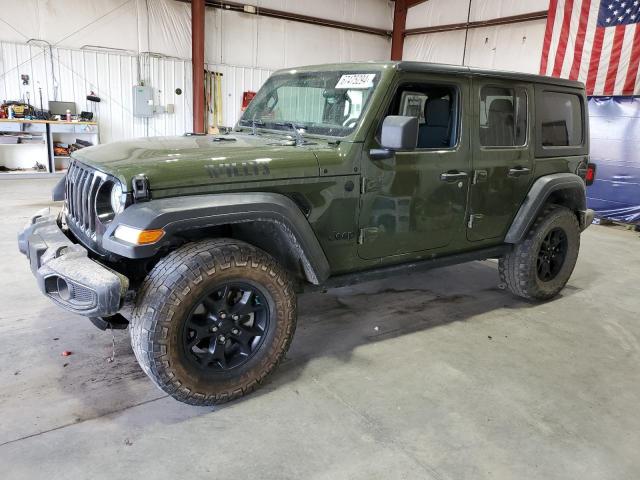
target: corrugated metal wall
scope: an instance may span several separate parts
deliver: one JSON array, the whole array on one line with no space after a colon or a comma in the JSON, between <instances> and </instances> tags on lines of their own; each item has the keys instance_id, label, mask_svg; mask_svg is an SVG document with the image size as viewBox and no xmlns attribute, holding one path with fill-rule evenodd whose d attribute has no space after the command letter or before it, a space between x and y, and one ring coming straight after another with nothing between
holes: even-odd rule
<instances>
[{"instance_id":1,"label":"corrugated metal wall","mask_svg":"<svg viewBox=\"0 0 640 480\"><path fill-rule=\"evenodd\" d=\"M101 133L101 141L106 142L140 136L180 134L192 128L190 9L189 4L170 0L105 0L85 2L74 0L2 0L3 10L16 14L4 20L8 27L0 29L0 100L26 99L26 91L30 93L29 102L39 107L38 86L42 86L42 93L45 109L49 99L75 101L79 110L87 109L86 95L93 90L103 101L96 106ZM232 126L239 118L243 91L258 90L274 69L300 65L342 61L387 59L389 54L390 40L383 37L217 9L207 8L206 15L205 57L208 69L222 73L223 126ZM391 27L392 7L391 2L376 0L258 0L250 3L383 28ZM155 89L157 104L175 104L175 114L156 114L152 119L136 119L132 113L132 87L140 78ZM28 38L41 38L54 45L50 49L46 42L27 45ZM21 86L20 73L31 76L31 85ZM177 87L183 91L182 95L174 94Z\"/></svg>"},{"instance_id":2,"label":"corrugated metal wall","mask_svg":"<svg viewBox=\"0 0 640 480\"><path fill-rule=\"evenodd\" d=\"M44 108L47 109L49 100L72 101L76 103L78 111L94 109L99 122L101 142L145 136L181 135L192 127L191 61L145 54L139 55L109 51L77 50L58 48L50 48L46 45L32 45L0 42L0 100L26 100L28 92L29 103L40 108L39 91L41 87ZM243 91L258 90L273 71L265 69L228 65L208 64L207 69L222 73L223 125L232 127L239 117ZM134 118L133 114L132 88L138 81L138 76L148 84L153 86L156 94L156 103L161 105L174 104L175 114L159 114L149 119ZM87 101L86 96L92 91L103 100L97 105ZM21 85L20 74L30 75L29 86ZM177 87L183 91L181 95L176 94Z\"/></svg>"},{"instance_id":3,"label":"corrugated metal wall","mask_svg":"<svg viewBox=\"0 0 640 480\"><path fill-rule=\"evenodd\" d=\"M484 68L538 73L540 62L546 19L517 23L470 29L465 43L465 29L406 36L404 48L404 59L454 64L461 64L463 60L465 65ZM466 0L431 0L410 9L407 18L407 29L433 27L460 23L484 21L527 13L541 11L548 9L549 0L486 0L481 2Z\"/></svg>"},{"instance_id":4,"label":"corrugated metal wall","mask_svg":"<svg viewBox=\"0 0 640 480\"><path fill-rule=\"evenodd\" d=\"M234 126L241 114L242 96L244 91L257 91L272 73L272 70L260 68L227 65L215 64L207 64L209 70L218 72L223 74L222 81L223 109L223 126Z\"/></svg>"}]
</instances>

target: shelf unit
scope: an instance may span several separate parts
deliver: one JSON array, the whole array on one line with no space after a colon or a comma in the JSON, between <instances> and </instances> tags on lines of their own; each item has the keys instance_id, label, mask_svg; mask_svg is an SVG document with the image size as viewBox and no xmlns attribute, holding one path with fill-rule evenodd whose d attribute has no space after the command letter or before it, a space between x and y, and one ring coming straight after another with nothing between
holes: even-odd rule
<instances>
[{"instance_id":1,"label":"shelf unit","mask_svg":"<svg viewBox=\"0 0 640 480\"><path fill-rule=\"evenodd\" d=\"M32 172L43 172L35 168L36 162L40 165L46 168L48 167L48 158L47 129L45 124L39 123L29 123L18 120L12 120L0 119L0 164L10 170L6 172L0 169L0 173L19 173L12 169L25 168L33 168Z\"/></svg>"},{"instance_id":2,"label":"shelf unit","mask_svg":"<svg viewBox=\"0 0 640 480\"><path fill-rule=\"evenodd\" d=\"M49 125L49 135L50 143L49 143L51 163L50 163L52 171L57 172L65 172L69 164L69 156L58 156L54 154L54 149L55 143L60 143L72 144L77 139L88 141L95 145L99 144L99 133L97 124L93 122L51 122Z\"/></svg>"},{"instance_id":3,"label":"shelf unit","mask_svg":"<svg viewBox=\"0 0 640 480\"><path fill-rule=\"evenodd\" d=\"M42 173L42 170L37 170L33 168L37 163L44 166L46 173L64 173L68 166L69 156L55 156L54 151L54 143L63 143L72 144L78 139L90 142L94 145L99 144L99 130L96 122L77 122L13 119L0 119L0 136L12 139L16 138L28 140L29 143L0 143L0 165L12 169L21 168L26 169L21 171L0 171L0 177L9 174ZM33 138L40 138L41 142L33 143Z\"/></svg>"}]
</instances>

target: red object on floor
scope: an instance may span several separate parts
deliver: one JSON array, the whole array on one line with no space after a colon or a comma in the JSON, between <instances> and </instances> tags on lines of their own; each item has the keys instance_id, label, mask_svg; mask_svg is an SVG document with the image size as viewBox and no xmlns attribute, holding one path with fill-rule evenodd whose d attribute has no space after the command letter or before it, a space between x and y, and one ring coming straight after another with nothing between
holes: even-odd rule
<instances>
[{"instance_id":1,"label":"red object on floor","mask_svg":"<svg viewBox=\"0 0 640 480\"><path fill-rule=\"evenodd\" d=\"M71 351L63 351L61 354L61 355L66 357L67 356L73 355Z\"/></svg>"}]
</instances>

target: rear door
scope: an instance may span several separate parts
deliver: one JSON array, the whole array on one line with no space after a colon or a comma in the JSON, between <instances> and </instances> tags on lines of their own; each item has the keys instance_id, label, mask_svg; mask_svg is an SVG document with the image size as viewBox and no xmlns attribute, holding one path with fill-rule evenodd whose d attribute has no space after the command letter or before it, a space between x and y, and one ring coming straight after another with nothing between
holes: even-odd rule
<instances>
[{"instance_id":1,"label":"rear door","mask_svg":"<svg viewBox=\"0 0 640 480\"><path fill-rule=\"evenodd\" d=\"M492 78L476 77L473 82L472 100L474 112L474 118L471 125L471 134L473 149L473 170L470 189L469 214L467 220L467 238L471 242L502 238L508 229L514 216L527 193L533 178L533 166L532 129L534 88L531 84L507 81Z\"/></svg>"}]
</instances>

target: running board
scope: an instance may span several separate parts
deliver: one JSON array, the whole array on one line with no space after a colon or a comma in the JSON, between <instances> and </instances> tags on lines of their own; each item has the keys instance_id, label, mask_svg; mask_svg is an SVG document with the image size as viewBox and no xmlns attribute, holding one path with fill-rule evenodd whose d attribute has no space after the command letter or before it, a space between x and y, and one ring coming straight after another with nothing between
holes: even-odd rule
<instances>
[{"instance_id":1,"label":"running board","mask_svg":"<svg viewBox=\"0 0 640 480\"><path fill-rule=\"evenodd\" d=\"M473 251L460 253L416 262L410 262L388 266L381 267L330 277L327 281L320 285L307 284L303 286L303 292L308 292L333 288L343 287L380 279L385 278L424 271L436 268L449 266L463 263L501 257L514 247L506 244L497 246Z\"/></svg>"}]
</instances>

